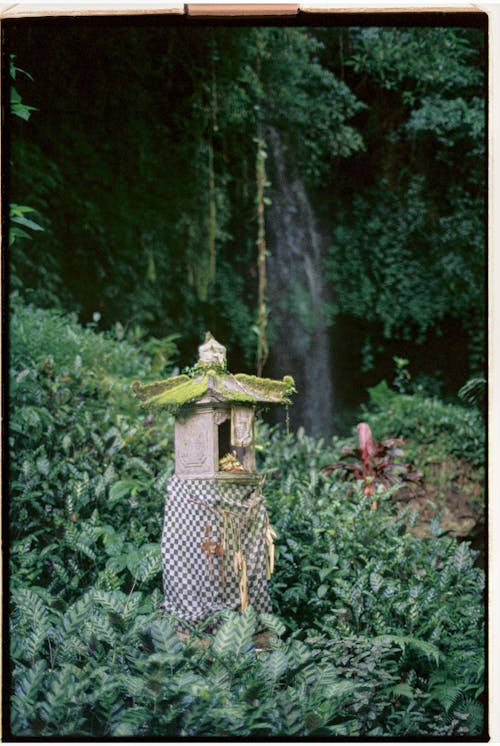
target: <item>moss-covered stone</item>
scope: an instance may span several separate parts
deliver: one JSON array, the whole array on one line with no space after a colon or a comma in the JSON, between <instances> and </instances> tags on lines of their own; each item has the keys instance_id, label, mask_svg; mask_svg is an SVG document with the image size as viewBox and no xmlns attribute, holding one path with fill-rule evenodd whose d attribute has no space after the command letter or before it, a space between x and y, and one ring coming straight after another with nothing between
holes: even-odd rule
<instances>
[{"instance_id":1,"label":"moss-covered stone","mask_svg":"<svg viewBox=\"0 0 500 746\"><path fill-rule=\"evenodd\" d=\"M295 391L294 381L291 376L285 376L282 381L254 376L246 374L236 374L234 377L239 383L243 385L249 394L254 397L255 401L284 404L290 402L289 396Z\"/></svg>"},{"instance_id":2,"label":"moss-covered stone","mask_svg":"<svg viewBox=\"0 0 500 746\"><path fill-rule=\"evenodd\" d=\"M199 379L182 381L175 386L163 390L148 398L143 400L148 407L155 408L161 408L165 407L176 408L188 403L195 401L207 393L209 379L207 375Z\"/></svg>"},{"instance_id":3,"label":"moss-covered stone","mask_svg":"<svg viewBox=\"0 0 500 746\"><path fill-rule=\"evenodd\" d=\"M211 368L204 373L193 378L183 375L145 385L135 382L131 385L137 397L149 408L164 408L176 409L205 397L209 400L251 404L261 403L266 404L276 403L283 404L289 403L291 394L294 390L293 380L289 375L282 381L261 378L245 374L238 374L234 375Z\"/></svg>"},{"instance_id":4,"label":"moss-covered stone","mask_svg":"<svg viewBox=\"0 0 500 746\"><path fill-rule=\"evenodd\" d=\"M141 401L146 402L157 395L162 394L172 389L176 388L183 383L191 381L190 377L186 375L182 375L144 385L137 381L132 382L132 388L135 394Z\"/></svg>"},{"instance_id":5,"label":"moss-covered stone","mask_svg":"<svg viewBox=\"0 0 500 746\"><path fill-rule=\"evenodd\" d=\"M132 384L132 388L137 397L149 408L168 408L175 411L185 405L191 404L203 398L207 401L249 404L290 404L290 396L295 390L294 381L291 376L285 376L282 381L264 378L246 374L230 374L225 367L209 357L205 362L199 361L188 373L153 383L143 385L136 381ZM210 335L209 343L219 345Z\"/></svg>"}]
</instances>

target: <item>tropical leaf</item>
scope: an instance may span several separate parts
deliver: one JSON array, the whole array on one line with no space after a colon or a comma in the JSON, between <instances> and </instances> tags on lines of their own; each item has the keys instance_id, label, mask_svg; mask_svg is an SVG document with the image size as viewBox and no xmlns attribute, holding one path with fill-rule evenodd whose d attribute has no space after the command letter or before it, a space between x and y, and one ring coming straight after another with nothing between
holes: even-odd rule
<instances>
[{"instance_id":1,"label":"tropical leaf","mask_svg":"<svg viewBox=\"0 0 500 746\"><path fill-rule=\"evenodd\" d=\"M256 623L256 615L253 608L249 607L244 613L239 614L233 613L221 627L216 634L212 644L212 650L219 658L226 658L231 655L235 660L253 650L252 637L255 633Z\"/></svg>"},{"instance_id":2,"label":"tropical leaf","mask_svg":"<svg viewBox=\"0 0 500 746\"><path fill-rule=\"evenodd\" d=\"M111 735L115 738L127 738L139 735L147 723L150 716L149 711L143 707L133 707L133 708L121 710L113 719L110 726Z\"/></svg>"},{"instance_id":3,"label":"tropical leaf","mask_svg":"<svg viewBox=\"0 0 500 746\"><path fill-rule=\"evenodd\" d=\"M161 662L168 662L171 666L182 660L182 647L174 625L168 620L164 619L160 619L152 622L149 628L155 651L163 656Z\"/></svg>"},{"instance_id":4,"label":"tropical leaf","mask_svg":"<svg viewBox=\"0 0 500 746\"><path fill-rule=\"evenodd\" d=\"M286 630L284 623L275 615L264 612L259 614L259 620L262 625L269 631L279 638L283 636Z\"/></svg>"},{"instance_id":5,"label":"tropical leaf","mask_svg":"<svg viewBox=\"0 0 500 746\"><path fill-rule=\"evenodd\" d=\"M272 683L276 682L279 679L288 671L290 666L287 654L283 650L279 649L273 651L266 659L264 662L264 672Z\"/></svg>"}]
</instances>

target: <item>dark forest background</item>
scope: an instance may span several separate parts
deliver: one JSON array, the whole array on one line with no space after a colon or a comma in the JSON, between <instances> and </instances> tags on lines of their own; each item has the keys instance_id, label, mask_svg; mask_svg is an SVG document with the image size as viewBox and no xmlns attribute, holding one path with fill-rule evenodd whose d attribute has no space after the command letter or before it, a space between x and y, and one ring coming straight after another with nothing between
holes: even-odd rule
<instances>
[{"instance_id":1,"label":"dark forest background","mask_svg":"<svg viewBox=\"0 0 500 746\"><path fill-rule=\"evenodd\" d=\"M10 90L13 116L8 117L4 183L10 206L9 288L38 306L76 311L80 321L134 342L155 357L158 378L194 362L197 348L207 328L228 347L229 369L275 376L294 375L298 391L291 421L313 433L337 431L348 421L370 387L382 379L452 400L470 377L484 374L486 301L485 202L485 128L487 36L480 22L472 26L231 26L182 23L155 19L27 19L5 24L5 84Z\"/></svg>"}]
</instances>

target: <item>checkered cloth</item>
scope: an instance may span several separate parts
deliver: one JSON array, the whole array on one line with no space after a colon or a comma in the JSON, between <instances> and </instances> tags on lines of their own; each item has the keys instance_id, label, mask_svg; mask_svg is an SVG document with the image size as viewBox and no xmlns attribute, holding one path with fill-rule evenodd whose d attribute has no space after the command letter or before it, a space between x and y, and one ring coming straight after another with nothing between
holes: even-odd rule
<instances>
[{"instance_id":1,"label":"checkered cloth","mask_svg":"<svg viewBox=\"0 0 500 746\"><path fill-rule=\"evenodd\" d=\"M267 514L259 485L245 485L210 479L181 479L175 476L169 480L161 545L165 601L163 605L168 612L187 622L196 623L217 611L226 608L241 610L241 562L238 568L238 557L243 556L246 564L246 587L248 591L248 601L258 613L271 611L271 603L267 586L266 571L267 565L266 530L269 524Z\"/></svg>"}]
</instances>

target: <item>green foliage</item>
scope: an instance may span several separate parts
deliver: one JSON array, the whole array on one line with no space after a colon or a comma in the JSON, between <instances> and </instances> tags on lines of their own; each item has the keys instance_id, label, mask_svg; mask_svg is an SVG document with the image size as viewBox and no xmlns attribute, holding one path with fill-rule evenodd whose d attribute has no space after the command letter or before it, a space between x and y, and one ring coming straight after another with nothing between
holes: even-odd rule
<instances>
[{"instance_id":1,"label":"green foliage","mask_svg":"<svg viewBox=\"0 0 500 746\"><path fill-rule=\"evenodd\" d=\"M353 53L347 63L357 72L368 72L375 82L386 89L398 88L402 83L411 84L419 94L440 85L446 93L458 87L469 88L478 84L482 81L481 71L469 63L477 54L477 50L474 46L474 33L463 29L425 27L410 28L373 27L352 30ZM407 99L411 98L408 91Z\"/></svg>"},{"instance_id":2,"label":"green foliage","mask_svg":"<svg viewBox=\"0 0 500 746\"><path fill-rule=\"evenodd\" d=\"M384 380L369 390L369 402L364 409L364 416L369 418L369 423L376 437L380 438L392 435L409 439L418 444L431 446L435 462L446 454L451 454L478 467L484 466L486 450L486 435L483 417L478 410L443 402L436 397L427 397L420 393L410 394L400 394L390 389ZM413 452L410 457L415 457Z\"/></svg>"},{"instance_id":3,"label":"green foliage","mask_svg":"<svg viewBox=\"0 0 500 746\"><path fill-rule=\"evenodd\" d=\"M37 217L37 210L33 207L12 202L9 206L9 221L8 244L11 249L17 241L16 252L16 261L11 264L11 281L14 288L20 288L22 284L20 267L23 266L23 270L33 269L33 263L26 259L22 244L25 239L32 240L34 232L42 231L46 229L33 217ZM16 66L15 61L15 55L11 54L9 69L11 82L10 93L10 111L12 115L25 121L30 119L31 114L36 108L23 102L22 97L14 86L19 72L33 81L32 77L27 72ZM49 285L53 288L54 282L49 280Z\"/></svg>"},{"instance_id":4,"label":"green foliage","mask_svg":"<svg viewBox=\"0 0 500 746\"><path fill-rule=\"evenodd\" d=\"M147 352L141 353L137 345L131 345L118 333L115 340L110 333L96 333L96 321L83 327L78 323L75 314L68 314L57 310L47 311L25 303L19 295L15 293L10 298L11 322L10 359L13 370L18 372L28 365L40 366L46 375L53 378L59 373L68 375L69 369L80 378L85 374L90 378L96 377L98 385L105 385L107 376L116 376L119 380L130 379L135 375L142 377L151 372L151 356Z\"/></svg>"},{"instance_id":5,"label":"green foliage","mask_svg":"<svg viewBox=\"0 0 500 746\"><path fill-rule=\"evenodd\" d=\"M300 29L262 29L257 32L262 56L261 83L264 100L264 120L282 130L290 131L294 146L302 171L317 181L339 156L346 157L352 153L363 149L363 140L361 135L348 121L366 106L360 102L354 92L330 70L320 64L318 59L324 46L313 34Z\"/></svg>"},{"instance_id":6,"label":"green foliage","mask_svg":"<svg viewBox=\"0 0 500 746\"><path fill-rule=\"evenodd\" d=\"M410 393L411 387L410 380L411 382L411 375L408 368L409 366L409 360L394 355L393 359L395 366L395 376L393 383L394 388L400 393Z\"/></svg>"},{"instance_id":7,"label":"green foliage","mask_svg":"<svg viewBox=\"0 0 500 746\"><path fill-rule=\"evenodd\" d=\"M487 388L487 382L485 378L479 377L473 377L467 381L458 393L460 399L465 402L480 406L484 409L486 400Z\"/></svg>"},{"instance_id":8,"label":"green foliage","mask_svg":"<svg viewBox=\"0 0 500 746\"><path fill-rule=\"evenodd\" d=\"M355 197L352 214L357 220L353 224L345 213L334 233L334 242L325 260L327 272L338 290L338 311L379 324L384 337L408 340L416 334L422 342L428 330L450 315L460 316L472 311L479 313L484 306L484 279L477 269L484 264L484 236L482 230L483 215L481 204L464 195L462 190L455 190L452 207L445 208L438 220L432 213L427 186L423 176L410 176L403 184L391 185L385 180ZM478 322L475 329L476 336L482 333L482 325Z\"/></svg>"},{"instance_id":9,"label":"green foliage","mask_svg":"<svg viewBox=\"0 0 500 746\"><path fill-rule=\"evenodd\" d=\"M378 490L379 511L370 511L359 483L351 496L343 484L322 475L321 468L339 456L342 444L260 427L261 469L267 474L266 499L278 534L276 575L270 584L275 613L258 616L251 607L243 614L226 610L207 620L181 643L177 634L177 620L161 611L160 533L166 482L172 471L172 421L169 417L146 419L132 400L129 378L152 375L151 361L127 342L76 324L74 318L33 308L14 297L11 330L10 652L12 668L10 732L16 737L121 738L305 738L401 736L477 736L483 732L481 699L484 680L482 573L469 546L436 533L421 541L407 530L415 516L394 516L390 491ZM256 629L271 632L271 650L254 650Z\"/></svg>"},{"instance_id":10,"label":"green foliage","mask_svg":"<svg viewBox=\"0 0 500 746\"><path fill-rule=\"evenodd\" d=\"M484 36L471 29L378 27L348 30L349 54L345 61L348 84L369 107L361 124L366 151L353 157L341 191L333 179L336 219L325 261L326 272L334 290L335 311L371 324L372 335L380 342L380 354L389 338L423 343L431 334L445 335L451 319L463 319L470 370L478 374L485 364L485 245L484 160L485 97Z\"/></svg>"},{"instance_id":11,"label":"green foliage","mask_svg":"<svg viewBox=\"0 0 500 746\"><path fill-rule=\"evenodd\" d=\"M446 147L454 147L462 141L470 140L478 143L476 150L477 155L484 138L485 117L484 102L478 97L473 97L469 103L461 97L446 101L435 94L422 98L420 108L414 110L406 126L408 133L416 135L432 132L440 144Z\"/></svg>"},{"instance_id":12,"label":"green foliage","mask_svg":"<svg viewBox=\"0 0 500 746\"><path fill-rule=\"evenodd\" d=\"M376 735L384 734L383 722L387 716L395 723L391 735L411 733L414 724L445 730L445 716L438 711L454 713L456 700L463 707L465 693L473 703L473 686L464 686L453 696L451 684L444 688L437 672L433 670L430 697L419 688L420 680L410 672L407 683L401 683L401 650L414 647L435 670L436 647L408 636L338 636L312 633L302 642L295 634L284 640L274 637L271 651L256 654L251 643L257 618L251 607L243 615L225 612L223 624L207 648L200 648L194 637L181 645L176 633L175 620L152 610L143 594L136 592L130 595L90 591L61 615L55 599L46 593L15 594L11 634L17 636L33 622L33 603L44 611L36 617L42 644L37 662L26 657L24 645L13 651L15 687L12 703L12 732L25 736L139 737L202 737ZM453 729L455 733L467 733L468 717L462 717L462 730ZM126 605L134 605L132 616L126 614ZM408 702L419 703L413 714Z\"/></svg>"},{"instance_id":13,"label":"green foliage","mask_svg":"<svg viewBox=\"0 0 500 746\"><path fill-rule=\"evenodd\" d=\"M152 373L150 360L124 340L117 341L91 328L82 329L72 317L35 308L12 297L10 394L16 407L12 409L10 425L12 511L11 520L11 557L19 578L26 584L46 587L68 599L84 584L94 582L104 589L127 588L131 579L152 589L159 576L160 567L156 549L161 516L162 492L172 468L172 459L156 464L155 459L172 441L172 423L168 417L157 415L146 420L131 396L130 379Z\"/></svg>"},{"instance_id":14,"label":"green foliage","mask_svg":"<svg viewBox=\"0 0 500 746\"><path fill-rule=\"evenodd\" d=\"M16 80L19 73L20 73L33 81L32 76L24 70L18 67L15 63L15 55L11 53L9 63L9 72L12 83L10 90L10 110L13 115L25 121L29 120L32 111L36 110L36 107L31 106L24 103L20 94L14 86Z\"/></svg>"},{"instance_id":15,"label":"green foliage","mask_svg":"<svg viewBox=\"0 0 500 746\"><path fill-rule=\"evenodd\" d=\"M129 326L139 325L159 340L180 332L179 349L185 360L207 327L242 354L248 366L253 368L257 341L253 331L257 292L252 279L256 237L254 172L257 124L291 127L301 164L315 175L327 166L325 157L345 156L361 147L362 137L348 122L360 108L356 95L317 59L322 44L312 34L293 28L178 29L161 27L118 30L101 35L86 29L69 29L60 37L57 29L34 31L30 40L15 31L13 45L26 67L35 68L38 45L42 44L45 76L36 81L36 100L40 113L27 128L12 127L12 153L16 168L12 175L12 199L32 205L51 217L37 241L21 247L11 258L17 287L24 294L28 288L38 304L77 309L86 321L98 310L106 329L125 318ZM79 72L81 57L90 54L104 63L90 84ZM64 100L65 118L51 115ZM111 52L114 64L105 62Z\"/></svg>"},{"instance_id":16,"label":"green foliage","mask_svg":"<svg viewBox=\"0 0 500 746\"><path fill-rule=\"evenodd\" d=\"M325 280L334 303L328 313L371 325L356 345L368 372L386 352L388 338L423 343L437 334L445 339L450 323L461 322L468 369L463 376L483 373L485 361L485 248L484 225L485 35L476 29L417 27L317 28L231 27L179 29L161 25L157 27L109 27L104 35L82 27L13 28L10 46L16 56L12 61L11 195L13 206L29 205L37 212L12 216L11 286L41 305L76 309L85 322L98 310L104 329L125 321L126 336L138 325L156 340L175 336L181 365L191 363L191 351L208 327L253 371L258 337L254 334L258 296L256 264L256 150L270 126L278 130L299 178L314 195L314 205L326 233ZM97 63L91 81L80 70L80 59L89 54ZM16 65L35 71L43 58L45 75L31 82ZM32 98L39 112L26 123L29 112L19 96ZM266 201L280 185L266 184ZM156 345L159 366L165 347Z\"/></svg>"},{"instance_id":17,"label":"green foliage","mask_svg":"<svg viewBox=\"0 0 500 746\"><path fill-rule=\"evenodd\" d=\"M407 510L397 516L392 506L391 496L397 488L388 491L379 487L374 497L380 503L379 511L371 510L364 494L362 482L358 482L353 497L348 498L343 484L323 475L320 469L328 455L324 444L300 435L296 442L290 435L284 449L281 433L274 432L266 444L266 453L277 455L266 459L268 474L267 491L271 520L278 534L277 570L272 586L273 598L288 626L298 634L305 624L315 627L338 645L349 635L360 636L374 648L381 643L399 648L395 673L398 682L410 683L413 696L420 702L414 713L386 714L394 729L393 733L432 732L433 705L446 703L435 682L443 681L462 690L464 681L469 683L475 699L481 696L483 685L477 651L482 648L484 635L481 601L484 584L483 572L474 565L475 554L466 542L460 544L440 533L439 525L433 525L433 533L422 541L409 531L416 519L416 513ZM396 689L398 699L409 689Z\"/></svg>"},{"instance_id":18,"label":"green foliage","mask_svg":"<svg viewBox=\"0 0 500 746\"><path fill-rule=\"evenodd\" d=\"M44 229L40 224L31 219L26 217L26 214L33 213L35 212L34 208L22 205L12 204L10 206L10 219L12 223L14 223L9 232L9 245L12 246L16 239L23 238L31 239L32 235L23 229L27 228L32 231L43 231ZM20 228L17 226L23 226Z\"/></svg>"}]
</instances>

